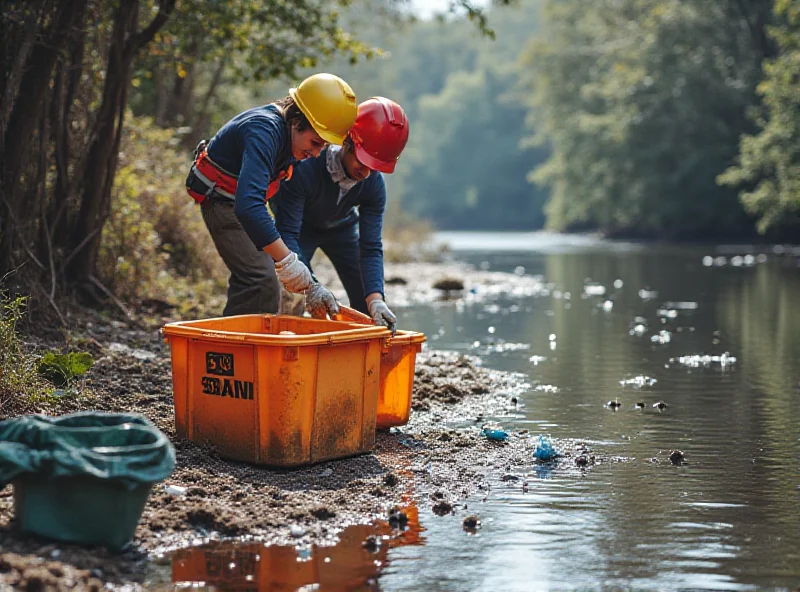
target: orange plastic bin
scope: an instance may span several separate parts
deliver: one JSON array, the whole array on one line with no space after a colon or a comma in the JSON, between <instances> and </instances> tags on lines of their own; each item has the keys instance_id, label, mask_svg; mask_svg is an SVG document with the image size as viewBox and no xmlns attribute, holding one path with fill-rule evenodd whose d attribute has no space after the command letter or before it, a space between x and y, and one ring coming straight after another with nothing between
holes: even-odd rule
<instances>
[{"instance_id":1,"label":"orange plastic bin","mask_svg":"<svg viewBox=\"0 0 800 592\"><path fill-rule=\"evenodd\" d=\"M395 336L389 340L389 345L383 349L381 357L381 373L377 412L377 429L386 429L407 424L410 414L416 357L426 340L425 335L421 333L408 331L397 331ZM340 305L340 314L335 318L372 326L372 318L351 308Z\"/></svg>"},{"instance_id":2,"label":"orange plastic bin","mask_svg":"<svg viewBox=\"0 0 800 592\"><path fill-rule=\"evenodd\" d=\"M388 348L384 348L381 355L380 384L377 408L377 429L383 429L405 425L408 421L410 413L416 357L426 339L424 334L410 331L397 331L395 336L391 339Z\"/></svg>"},{"instance_id":3,"label":"orange plastic bin","mask_svg":"<svg viewBox=\"0 0 800 592\"><path fill-rule=\"evenodd\" d=\"M381 353L390 337L388 329L343 322L269 314L239 316L172 323L163 327L162 332L171 349L176 430L178 435L198 443L213 445L222 457L271 466L296 466L368 452L375 443L376 416L381 373Z\"/></svg>"}]
</instances>

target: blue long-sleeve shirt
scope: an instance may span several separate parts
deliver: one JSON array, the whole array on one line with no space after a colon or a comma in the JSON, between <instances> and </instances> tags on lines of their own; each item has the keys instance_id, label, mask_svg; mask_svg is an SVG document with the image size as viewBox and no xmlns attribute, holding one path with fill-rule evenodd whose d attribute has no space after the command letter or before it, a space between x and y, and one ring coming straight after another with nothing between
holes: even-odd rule
<instances>
[{"instance_id":1,"label":"blue long-sleeve shirt","mask_svg":"<svg viewBox=\"0 0 800 592\"><path fill-rule=\"evenodd\" d=\"M225 124L210 141L207 152L210 159L231 174L239 175L234 204L235 214L255 246L260 250L281 237L265 206L265 196L271 181L275 179L279 172L293 163L290 129L277 107L271 104L250 109L239 114Z\"/></svg>"},{"instance_id":2,"label":"blue long-sleeve shirt","mask_svg":"<svg viewBox=\"0 0 800 592\"><path fill-rule=\"evenodd\" d=\"M381 173L374 171L364 180L356 184L339 200L340 186L332 180L326 165L326 148L318 157L306 159L295 165L291 180L283 182L277 194L270 202L280 234L288 248L302 256L299 240L301 226L309 226L318 231L359 223L359 260L365 295L384 292L382 225L386 201L385 183ZM306 265L311 262L303 260Z\"/></svg>"}]
</instances>

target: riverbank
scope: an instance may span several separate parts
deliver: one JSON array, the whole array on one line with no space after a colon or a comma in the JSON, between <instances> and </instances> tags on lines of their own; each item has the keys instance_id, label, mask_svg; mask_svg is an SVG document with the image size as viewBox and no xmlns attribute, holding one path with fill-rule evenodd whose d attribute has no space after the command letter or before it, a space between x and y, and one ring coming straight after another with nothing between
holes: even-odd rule
<instances>
[{"instance_id":1,"label":"riverbank","mask_svg":"<svg viewBox=\"0 0 800 592\"><path fill-rule=\"evenodd\" d=\"M86 377L84 396L61 402L59 412L89 409L143 413L170 437L176 446L177 468L166 484L186 492L175 496L157 484L148 502L131 548L121 555L22 537L14 533L12 487L0 491L0 582L18 589L61 589L140 588L145 585L150 560L169 551L219 538L243 538L278 544L333 545L340 531L348 525L388 520L393 509L417 513L425 521L450 513L465 518L480 513L480 503L496 488L528 488L524 468L532 464L532 434L516 433L506 442L492 442L481 436L481 425L490 420L513 416L518 410L518 394L527 387L521 375L498 372L482 367L479 359L428 349L418 356L411 420L407 426L378 434L375 450L368 454L291 471L267 469L220 459L215 452L175 438L169 351L159 338L158 327L174 318L167 312L134 322L108 319L86 312L71 329L72 341L79 341L97 360ZM498 293L528 295L544 289L539 278L476 270L462 264L414 264L387 265L387 298L402 319L403 306L436 302L480 301ZM593 457L581 442L556 442L564 454L554 471L580 471L603 459ZM449 290L435 289L433 284L450 279ZM463 289L454 289L456 280L463 283ZM318 275L330 273L322 266Z\"/></svg>"}]
</instances>

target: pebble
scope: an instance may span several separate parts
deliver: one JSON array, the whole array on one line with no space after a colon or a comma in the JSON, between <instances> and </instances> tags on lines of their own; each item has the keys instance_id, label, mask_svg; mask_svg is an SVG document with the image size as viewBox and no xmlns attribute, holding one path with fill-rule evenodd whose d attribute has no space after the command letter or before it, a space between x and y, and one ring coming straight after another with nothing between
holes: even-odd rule
<instances>
[{"instance_id":1,"label":"pebble","mask_svg":"<svg viewBox=\"0 0 800 592\"><path fill-rule=\"evenodd\" d=\"M305 529L297 525L292 525L290 529L290 535L295 538L297 538L302 537L305 533Z\"/></svg>"}]
</instances>

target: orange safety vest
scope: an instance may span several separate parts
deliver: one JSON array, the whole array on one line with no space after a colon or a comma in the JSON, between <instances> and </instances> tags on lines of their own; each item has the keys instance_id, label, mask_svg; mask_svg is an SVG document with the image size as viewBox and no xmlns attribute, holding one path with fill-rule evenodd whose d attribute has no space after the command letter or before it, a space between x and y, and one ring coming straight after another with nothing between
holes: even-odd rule
<instances>
[{"instance_id":1,"label":"orange safety vest","mask_svg":"<svg viewBox=\"0 0 800 592\"><path fill-rule=\"evenodd\" d=\"M199 204L203 203L211 194L217 194L225 198L234 199L238 182L238 177L227 172L209 158L204 148L198 155L192 167L189 177L193 176L208 190L204 193L200 193L187 182L187 193ZM269 185L265 197L265 202L276 194L282 180L291 178L293 171L293 167L291 163L286 169L279 171L276 177Z\"/></svg>"}]
</instances>

